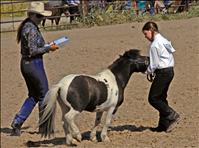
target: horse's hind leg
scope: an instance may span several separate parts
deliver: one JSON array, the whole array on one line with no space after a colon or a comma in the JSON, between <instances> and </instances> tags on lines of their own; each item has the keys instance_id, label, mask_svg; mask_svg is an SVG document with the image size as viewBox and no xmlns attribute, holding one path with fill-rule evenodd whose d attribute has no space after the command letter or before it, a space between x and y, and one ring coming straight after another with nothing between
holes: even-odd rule
<instances>
[{"instance_id":1,"label":"horse's hind leg","mask_svg":"<svg viewBox=\"0 0 199 148\"><path fill-rule=\"evenodd\" d=\"M70 133L69 126L65 118L65 114L67 114L69 112L70 108L71 107L66 106L63 101L59 98L60 99L57 99L62 111L62 124L64 131L66 139L66 143L67 145L71 145L73 140L72 135Z\"/></svg>"},{"instance_id":2,"label":"horse's hind leg","mask_svg":"<svg viewBox=\"0 0 199 148\"><path fill-rule=\"evenodd\" d=\"M66 116L69 112L70 108L66 106L65 107L62 103L61 107L62 111L62 124L64 131L66 139L66 145L71 146L75 143L75 140L74 140L72 135L73 131L72 133L73 129L72 131L71 125L68 121L66 117Z\"/></svg>"},{"instance_id":3,"label":"horse's hind leg","mask_svg":"<svg viewBox=\"0 0 199 148\"><path fill-rule=\"evenodd\" d=\"M101 121L101 118L103 114L103 112L97 112L96 115L95 124L91 132L90 136L92 141L96 141L96 134L97 128Z\"/></svg>"},{"instance_id":4,"label":"horse's hind leg","mask_svg":"<svg viewBox=\"0 0 199 148\"><path fill-rule=\"evenodd\" d=\"M82 139L81 133L80 132L74 121L75 116L81 112L75 111L75 110L71 108L69 112L67 114L66 113L64 117L67 123L69 128L69 132L71 133L73 138L74 138L78 141L80 142Z\"/></svg>"},{"instance_id":5,"label":"horse's hind leg","mask_svg":"<svg viewBox=\"0 0 199 148\"><path fill-rule=\"evenodd\" d=\"M67 145L71 145L73 140L72 135L70 133L68 125L63 115L62 121L63 119L62 123L63 121L62 125L63 123L64 133L65 131L66 143Z\"/></svg>"},{"instance_id":6,"label":"horse's hind leg","mask_svg":"<svg viewBox=\"0 0 199 148\"><path fill-rule=\"evenodd\" d=\"M107 135L107 131L109 126L110 126L113 114L114 108L115 107L111 107L108 111L107 114L105 124L103 128L101 133L101 137L102 141L106 141L109 142L110 141Z\"/></svg>"}]
</instances>

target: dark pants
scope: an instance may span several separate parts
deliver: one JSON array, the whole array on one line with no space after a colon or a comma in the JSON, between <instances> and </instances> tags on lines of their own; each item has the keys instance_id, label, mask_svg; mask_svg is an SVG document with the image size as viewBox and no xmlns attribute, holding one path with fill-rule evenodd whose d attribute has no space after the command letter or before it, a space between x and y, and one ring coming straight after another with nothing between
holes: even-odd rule
<instances>
[{"instance_id":1,"label":"dark pants","mask_svg":"<svg viewBox=\"0 0 199 148\"><path fill-rule=\"evenodd\" d=\"M151 0L150 3L150 13L151 15L155 15L155 10L154 6L155 4L155 0Z\"/></svg>"},{"instance_id":2,"label":"dark pants","mask_svg":"<svg viewBox=\"0 0 199 148\"><path fill-rule=\"evenodd\" d=\"M175 111L168 105L167 96L167 92L170 84L174 76L174 73L173 68L164 68L166 69L156 70L155 73L156 75L154 80L151 86L148 99L149 103L156 109L159 111L160 118L159 123L159 125L163 125L165 128L168 125L170 120L173 120L174 117L172 116Z\"/></svg>"},{"instance_id":3,"label":"dark pants","mask_svg":"<svg viewBox=\"0 0 199 148\"><path fill-rule=\"evenodd\" d=\"M40 58L32 58L34 59L26 58L22 58L21 61L21 71L26 83L28 90L28 97L23 104L20 110L16 115L13 121L12 126L19 125L21 126L23 123L28 117L37 103L37 102L41 102L39 104L39 110L41 110L40 105L45 95L48 90L48 83L44 68L43 63L42 57L38 57Z\"/></svg>"},{"instance_id":4,"label":"dark pants","mask_svg":"<svg viewBox=\"0 0 199 148\"><path fill-rule=\"evenodd\" d=\"M42 100L43 99L45 95L48 90L48 83L44 68L43 61L43 59L41 58L38 58L34 59L22 59L21 62L21 71L24 78L25 79L28 90L28 96L30 96L34 98L37 102Z\"/></svg>"},{"instance_id":5,"label":"dark pants","mask_svg":"<svg viewBox=\"0 0 199 148\"><path fill-rule=\"evenodd\" d=\"M79 14L79 7L77 6L72 6L69 8L69 12L71 16L70 17L70 22L71 24L73 20L74 21L77 16L79 16L80 12Z\"/></svg>"}]
</instances>

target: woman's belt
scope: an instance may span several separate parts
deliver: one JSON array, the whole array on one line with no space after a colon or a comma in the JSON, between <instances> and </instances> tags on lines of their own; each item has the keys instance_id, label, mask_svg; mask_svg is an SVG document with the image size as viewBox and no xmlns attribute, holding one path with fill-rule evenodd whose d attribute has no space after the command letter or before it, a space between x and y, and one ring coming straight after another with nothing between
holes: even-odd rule
<instances>
[{"instance_id":1,"label":"woman's belt","mask_svg":"<svg viewBox=\"0 0 199 148\"><path fill-rule=\"evenodd\" d=\"M37 55L33 56L29 55L22 55L22 59L27 59L28 60L35 59L42 58L42 55Z\"/></svg>"}]
</instances>

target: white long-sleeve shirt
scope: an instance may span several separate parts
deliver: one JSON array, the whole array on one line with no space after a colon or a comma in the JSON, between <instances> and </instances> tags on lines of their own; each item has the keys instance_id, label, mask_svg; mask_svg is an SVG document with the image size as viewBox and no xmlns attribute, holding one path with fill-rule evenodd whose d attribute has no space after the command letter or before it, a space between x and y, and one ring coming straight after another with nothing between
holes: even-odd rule
<instances>
[{"instance_id":1,"label":"white long-sleeve shirt","mask_svg":"<svg viewBox=\"0 0 199 148\"><path fill-rule=\"evenodd\" d=\"M174 61L173 52L175 52L175 50L171 44L172 43L165 38L159 33L154 36L154 39L150 46L149 55L150 59L150 63L147 69L147 73L149 74L154 73L155 70L158 69L166 68L170 67L174 67Z\"/></svg>"}]
</instances>

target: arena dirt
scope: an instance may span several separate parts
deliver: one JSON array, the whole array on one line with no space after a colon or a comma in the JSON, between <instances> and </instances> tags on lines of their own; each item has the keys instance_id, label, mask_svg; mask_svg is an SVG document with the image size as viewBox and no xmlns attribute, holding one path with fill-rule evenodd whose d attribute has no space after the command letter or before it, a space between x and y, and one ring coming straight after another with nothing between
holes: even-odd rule
<instances>
[{"instance_id":1,"label":"arena dirt","mask_svg":"<svg viewBox=\"0 0 199 148\"><path fill-rule=\"evenodd\" d=\"M199 147L199 53L199 18L194 18L183 20L157 22L159 26L161 33L173 42L174 47L176 48L175 59L175 77L171 84L168 95L169 104L180 113L182 120L178 126L170 133L158 133L152 132L148 129L157 125L158 119L158 112L151 107L147 100L148 92L151 84L147 81L146 76L140 73L133 74L125 90L125 100L114 117L111 127L108 134L111 141L108 143L101 142L95 143L88 140L90 130L94 123L95 113L84 112L79 115L76 120L83 136L83 141L78 144L77 148L136 148L170 148ZM67 75L73 73L79 73L94 74L100 72L108 67L120 54L129 49L135 48L140 49L143 55L147 55L149 43L144 37L141 31L144 22L139 23L133 23L109 26L80 29L67 30L63 31L42 32L47 42L62 36L69 36L70 42L59 50L53 53L44 55L45 67L49 82L50 87L58 82L62 78ZM1 148L41 147L53 147L62 148L66 147L64 133L61 122L61 114L59 106L56 115L56 130L55 137L50 139L42 139L37 132L38 112L38 107L36 107L29 118L23 125L21 137L10 137L11 128L10 124L16 112L18 111L27 95L27 90L23 79L20 72L20 52L19 45L16 44L16 33L2 33L1 36Z\"/></svg>"}]
</instances>

